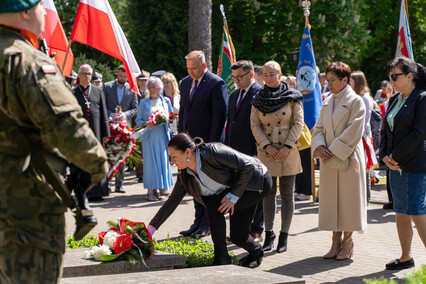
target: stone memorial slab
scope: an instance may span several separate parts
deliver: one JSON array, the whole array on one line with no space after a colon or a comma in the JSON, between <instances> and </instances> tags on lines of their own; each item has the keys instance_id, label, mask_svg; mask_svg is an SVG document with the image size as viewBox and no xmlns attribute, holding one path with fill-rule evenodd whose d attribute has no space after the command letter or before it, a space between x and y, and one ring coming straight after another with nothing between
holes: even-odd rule
<instances>
[{"instance_id":1,"label":"stone memorial slab","mask_svg":"<svg viewBox=\"0 0 426 284\"><path fill-rule=\"evenodd\" d=\"M62 279L61 284L78 284L83 283L88 284L111 283L133 283L156 284L161 283L186 284L190 283L217 284L221 284L225 283L230 284L274 283L304 284L305 280L273 273L243 267L234 265L225 265L223 266L214 266L157 271L153 272L144 272L120 274L96 276L68 278Z\"/></svg>"},{"instance_id":2,"label":"stone memorial slab","mask_svg":"<svg viewBox=\"0 0 426 284\"><path fill-rule=\"evenodd\" d=\"M64 256L64 261L63 278L96 275L113 274L131 272L150 271L157 270L172 269L176 266L183 265L185 264L185 258L184 256L158 251L149 258L144 261L148 267L148 268L141 262L136 264L132 264L127 261L121 261L101 262L93 260L88 260L84 259L87 248L82 249L68 249Z\"/></svg>"}]
</instances>

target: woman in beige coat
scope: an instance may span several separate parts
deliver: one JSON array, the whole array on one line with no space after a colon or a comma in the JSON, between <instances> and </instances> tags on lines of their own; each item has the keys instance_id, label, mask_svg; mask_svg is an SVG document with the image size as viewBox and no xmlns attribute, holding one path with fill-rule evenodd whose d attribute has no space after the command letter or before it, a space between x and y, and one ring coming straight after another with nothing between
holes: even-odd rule
<instances>
[{"instance_id":1,"label":"woman in beige coat","mask_svg":"<svg viewBox=\"0 0 426 284\"><path fill-rule=\"evenodd\" d=\"M326 74L329 88L332 95L325 100L321 109L319 118L313 130L311 148L314 158L321 158L320 179L319 229L333 231L332 244L330 251L322 257L340 260L349 259L353 252L352 231L365 231L367 224L365 162L363 146L361 138L364 130L365 108L362 98L356 94L348 84L351 76L351 69L346 63L334 62L327 67ZM342 231L344 236L342 241Z\"/></svg>"},{"instance_id":2,"label":"woman in beige coat","mask_svg":"<svg viewBox=\"0 0 426 284\"><path fill-rule=\"evenodd\" d=\"M281 213L281 227L277 251L281 253L287 250L287 240L289 228L292 220L294 209L294 193L295 175L302 172L301 163L297 145L303 126L303 97L297 90L289 88L286 82L280 82L281 72L280 65L274 61L268 61L263 67L263 77L265 84L261 90L255 95L252 102L253 106L251 112L251 128L258 147L258 157L271 173L273 181L273 187L272 194L264 198L263 205L265 228L265 239L263 247L265 251L271 250L273 246L273 242L276 237L272 229L276 208L276 201L277 179L279 177L280 192L282 200ZM292 116L295 123L290 123Z\"/></svg>"}]
</instances>

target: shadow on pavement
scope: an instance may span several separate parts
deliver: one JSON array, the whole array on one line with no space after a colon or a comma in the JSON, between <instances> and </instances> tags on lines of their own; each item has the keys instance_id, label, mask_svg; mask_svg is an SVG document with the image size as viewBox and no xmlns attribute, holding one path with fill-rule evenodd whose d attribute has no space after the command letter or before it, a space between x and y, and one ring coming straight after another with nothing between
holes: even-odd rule
<instances>
[{"instance_id":1,"label":"shadow on pavement","mask_svg":"<svg viewBox=\"0 0 426 284\"><path fill-rule=\"evenodd\" d=\"M282 266L277 267L268 271L269 272L299 278L303 278L304 275L311 275L323 272L328 271L350 265L354 261L351 259L343 261L337 261L333 259L326 260L321 257L312 257L308 258Z\"/></svg>"},{"instance_id":2,"label":"shadow on pavement","mask_svg":"<svg viewBox=\"0 0 426 284\"><path fill-rule=\"evenodd\" d=\"M334 282L324 282L327 283L337 283L341 284L346 283L364 283L363 279L370 279L383 277L387 279L392 279L398 283L402 283L400 284L406 283L403 279L399 279L390 271L384 270L378 272L366 275L360 276L356 276L342 279L338 281Z\"/></svg>"}]
</instances>

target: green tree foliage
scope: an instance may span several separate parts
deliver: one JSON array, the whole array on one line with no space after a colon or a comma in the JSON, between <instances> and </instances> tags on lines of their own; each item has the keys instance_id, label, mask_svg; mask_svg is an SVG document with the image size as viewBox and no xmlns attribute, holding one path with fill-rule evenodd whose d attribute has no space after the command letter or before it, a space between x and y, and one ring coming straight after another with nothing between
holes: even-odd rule
<instances>
[{"instance_id":1,"label":"green tree foliage","mask_svg":"<svg viewBox=\"0 0 426 284\"><path fill-rule=\"evenodd\" d=\"M353 70L363 70L373 91L379 87L380 81L387 78L386 63L394 57L396 47L399 16L400 0L311 0L311 14L309 18L311 33L317 64L322 71L331 61L343 61L349 64ZM213 0L212 23L212 57L213 65L212 72L216 71L222 32L223 19L219 9L220 4L224 5L230 31L236 51L237 59L249 59L260 65L272 59L280 63L284 74L295 74L296 64L292 57L291 51L300 47L301 38L305 23L301 0ZM188 0L165 0L160 3L153 0L124 0L122 1L109 1L114 12L125 33L141 69L152 71L163 69L174 73L179 80L187 75L184 57L188 51ZM423 0L409 0L409 17L415 61L422 63L426 62L426 6ZM96 60L97 64L104 64L113 71L121 62L90 47L74 42L71 47L77 59L82 53L84 58ZM70 35L79 0L54 0L67 35Z\"/></svg>"},{"instance_id":2,"label":"green tree foliage","mask_svg":"<svg viewBox=\"0 0 426 284\"><path fill-rule=\"evenodd\" d=\"M368 6L363 7L361 21L366 23L367 27L371 32L371 36L365 48L363 48L359 56L360 68L366 75L366 77L372 91L377 90L380 86L380 81L388 79L388 73L385 67L389 61L394 58L397 44L397 38L399 23L400 6L401 0L376 0L368 2ZM408 4L408 9L414 58L416 62L425 63L426 59L426 20L424 16L426 12L425 0L410 0Z\"/></svg>"},{"instance_id":3,"label":"green tree foliage","mask_svg":"<svg viewBox=\"0 0 426 284\"><path fill-rule=\"evenodd\" d=\"M160 5L157 0L128 0L127 17L133 19L124 26L128 32L128 38L134 54L141 69L151 72L162 69L166 70L175 74L178 80L187 75L184 56L188 53L188 25L188 1L182 0L163 0Z\"/></svg>"}]
</instances>

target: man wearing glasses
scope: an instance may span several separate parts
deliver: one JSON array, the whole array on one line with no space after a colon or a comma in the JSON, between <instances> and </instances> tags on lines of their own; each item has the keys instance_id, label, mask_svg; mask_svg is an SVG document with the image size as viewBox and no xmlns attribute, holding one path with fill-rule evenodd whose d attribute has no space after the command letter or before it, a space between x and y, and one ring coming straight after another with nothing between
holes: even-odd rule
<instances>
[{"instance_id":1,"label":"man wearing glasses","mask_svg":"<svg viewBox=\"0 0 426 284\"><path fill-rule=\"evenodd\" d=\"M242 60L235 63L231 66L233 77L237 85L238 89L231 93L229 100L229 104L225 138L225 144L241 152L250 156L256 156L257 154L256 142L252 133L250 123L250 118L252 98L261 88L254 78L254 67L252 62L248 60ZM262 200L258 204L251 226L250 234L256 242L260 242L262 238L263 226Z\"/></svg>"}]
</instances>

